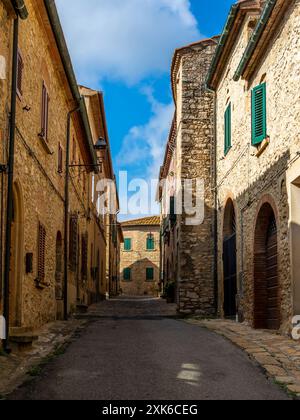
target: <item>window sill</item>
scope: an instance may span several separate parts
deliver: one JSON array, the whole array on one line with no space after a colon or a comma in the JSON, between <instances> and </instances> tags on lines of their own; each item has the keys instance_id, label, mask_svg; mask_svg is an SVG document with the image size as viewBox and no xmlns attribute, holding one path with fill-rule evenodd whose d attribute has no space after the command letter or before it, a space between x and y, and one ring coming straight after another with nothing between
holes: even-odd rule
<instances>
[{"instance_id":1,"label":"window sill","mask_svg":"<svg viewBox=\"0 0 300 420\"><path fill-rule=\"evenodd\" d=\"M48 144L48 143L43 136L39 134L38 136L41 143L43 147L47 154L51 155L55 154L54 153L50 148Z\"/></svg>"},{"instance_id":2,"label":"window sill","mask_svg":"<svg viewBox=\"0 0 300 420\"><path fill-rule=\"evenodd\" d=\"M262 141L262 143L258 146L257 151L255 155L258 159L261 156L268 147L270 143L270 139L268 136L266 139Z\"/></svg>"}]
</instances>

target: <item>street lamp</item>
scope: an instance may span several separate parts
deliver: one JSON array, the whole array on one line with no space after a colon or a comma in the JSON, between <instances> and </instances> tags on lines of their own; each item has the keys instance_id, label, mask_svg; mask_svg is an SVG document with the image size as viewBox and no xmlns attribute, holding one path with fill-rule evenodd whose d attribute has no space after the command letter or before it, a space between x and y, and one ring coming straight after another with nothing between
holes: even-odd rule
<instances>
[{"instance_id":1,"label":"street lamp","mask_svg":"<svg viewBox=\"0 0 300 420\"><path fill-rule=\"evenodd\" d=\"M105 139L101 137L100 137L94 146L94 149L99 152L103 152L106 151L107 147L107 143Z\"/></svg>"}]
</instances>

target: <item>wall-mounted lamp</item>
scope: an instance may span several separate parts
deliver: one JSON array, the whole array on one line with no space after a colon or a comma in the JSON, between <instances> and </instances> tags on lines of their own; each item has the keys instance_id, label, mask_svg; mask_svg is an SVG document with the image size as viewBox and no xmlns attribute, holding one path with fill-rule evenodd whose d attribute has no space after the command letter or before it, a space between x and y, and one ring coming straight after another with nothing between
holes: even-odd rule
<instances>
[{"instance_id":1,"label":"wall-mounted lamp","mask_svg":"<svg viewBox=\"0 0 300 420\"><path fill-rule=\"evenodd\" d=\"M94 149L97 151L106 151L107 147L107 143L105 139L101 137L100 137L94 146Z\"/></svg>"}]
</instances>

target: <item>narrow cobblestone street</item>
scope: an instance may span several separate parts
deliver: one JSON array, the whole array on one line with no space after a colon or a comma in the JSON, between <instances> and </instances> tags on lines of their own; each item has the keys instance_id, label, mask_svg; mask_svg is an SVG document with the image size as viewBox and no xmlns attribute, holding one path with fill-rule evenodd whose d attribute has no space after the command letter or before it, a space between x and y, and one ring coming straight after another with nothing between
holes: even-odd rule
<instances>
[{"instance_id":1,"label":"narrow cobblestone street","mask_svg":"<svg viewBox=\"0 0 300 420\"><path fill-rule=\"evenodd\" d=\"M38 400L66 399L71 400L190 400L209 400L213 399L230 400L236 399L249 400L283 400L288 398L283 390L266 378L261 369L241 350L222 337L208 330L176 318L175 307L157 299L124 299L106 301L93 306L85 317L89 319L88 327L73 339L65 353L49 362L38 377L25 385L11 395L9 399Z\"/></svg>"}]
</instances>

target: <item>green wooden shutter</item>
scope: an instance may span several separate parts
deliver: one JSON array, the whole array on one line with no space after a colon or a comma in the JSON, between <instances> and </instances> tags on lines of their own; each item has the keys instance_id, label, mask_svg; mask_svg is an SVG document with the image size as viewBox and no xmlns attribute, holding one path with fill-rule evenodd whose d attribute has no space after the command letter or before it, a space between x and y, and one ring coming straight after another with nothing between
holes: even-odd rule
<instances>
[{"instance_id":1,"label":"green wooden shutter","mask_svg":"<svg viewBox=\"0 0 300 420\"><path fill-rule=\"evenodd\" d=\"M266 83L265 83L258 86L252 90L252 144L257 145L267 138L267 121L266 98Z\"/></svg>"},{"instance_id":2,"label":"green wooden shutter","mask_svg":"<svg viewBox=\"0 0 300 420\"><path fill-rule=\"evenodd\" d=\"M155 249L155 247L154 236L151 234L149 234L147 238L147 250L151 250L150 251Z\"/></svg>"},{"instance_id":3,"label":"green wooden shutter","mask_svg":"<svg viewBox=\"0 0 300 420\"><path fill-rule=\"evenodd\" d=\"M154 279L154 269L152 268L147 268L146 271L146 280L149 281L153 281Z\"/></svg>"},{"instance_id":4,"label":"green wooden shutter","mask_svg":"<svg viewBox=\"0 0 300 420\"><path fill-rule=\"evenodd\" d=\"M131 270L130 268L126 268L123 273L124 281L131 281Z\"/></svg>"},{"instance_id":5,"label":"green wooden shutter","mask_svg":"<svg viewBox=\"0 0 300 420\"><path fill-rule=\"evenodd\" d=\"M224 116L225 122L225 130L224 128L225 133L224 152L226 156L232 146L231 137L231 103L230 103L227 108L225 112L225 118Z\"/></svg>"},{"instance_id":6,"label":"green wooden shutter","mask_svg":"<svg viewBox=\"0 0 300 420\"><path fill-rule=\"evenodd\" d=\"M124 241L124 250L127 251L131 251L132 247L132 244L131 239L127 238Z\"/></svg>"}]
</instances>

